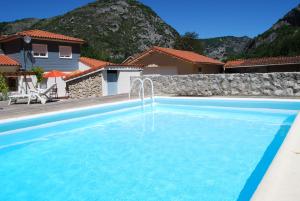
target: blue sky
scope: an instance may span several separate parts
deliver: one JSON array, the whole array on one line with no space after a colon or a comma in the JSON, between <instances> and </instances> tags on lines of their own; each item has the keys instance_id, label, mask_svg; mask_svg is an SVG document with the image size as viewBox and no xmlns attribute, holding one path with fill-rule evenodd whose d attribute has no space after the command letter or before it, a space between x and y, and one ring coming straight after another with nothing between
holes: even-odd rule
<instances>
[{"instance_id":1,"label":"blue sky","mask_svg":"<svg viewBox=\"0 0 300 201\"><path fill-rule=\"evenodd\" d=\"M240 36L246 35L252 37L265 31L280 18L299 3L299 0L140 0L152 8L162 18L169 24L182 34L188 31L194 31L198 33L200 38L204 38L229 35ZM31 17L44 18L59 15L92 1L94 0L6 0L1 3L0 21L10 21L18 19Z\"/></svg>"}]
</instances>

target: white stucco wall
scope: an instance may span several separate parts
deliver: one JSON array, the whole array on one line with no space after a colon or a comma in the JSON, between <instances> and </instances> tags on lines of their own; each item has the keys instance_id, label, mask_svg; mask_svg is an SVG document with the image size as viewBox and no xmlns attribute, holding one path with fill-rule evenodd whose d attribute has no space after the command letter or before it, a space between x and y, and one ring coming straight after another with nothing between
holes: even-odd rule
<instances>
[{"instance_id":1,"label":"white stucco wall","mask_svg":"<svg viewBox=\"0 0 300 201\"><path fill-rule=\"evenodd\" d=\"M118 94L129 93L130 87L130 77L135 76L140 76L141 74L141 72L139 71L119 71L118 82Z\"/></svg>"},{"instance_id":2,"label":"white stucco wall","mask_svg":"<svg viewBox=\"0 0 300 201\"><path fill-rule=\"evenodd\" d=\"M118 94L129 93L130 87L130 77L135 76L139 76L141 75L141 71L135 70L137 71L127 70L129 71L124 70L124 71L119 70L118 73L118 85L117 83L118 88L117 92ZM107 85L107 71L103 71L102 74L102 90L103 96L107 96L108 92Z\"/></svg>"},{"instance_id":3,"label":"white stucco wall","mask_svg":"<svg viewBox=\"0 0 300 201\"><path fill-rule=\"evenodd\" d=\"M102 71L102 94L103 96L107 96L108 92L107 87L107 71Z\"/></svg>"},{"instance_id":4,"label":"white stucco wall","mask_svg":"<svg viewBox=\"0 0 300 201\"><path fill-rule=\"evenodd\" d=\"M66 84L64 80L60 77L57 77L55 82L55 78L51 78L45 79L44 80L41 85L41 88L49 88L52 84L56 83L57 85L58 98L59 97L65 97L66 95Z\"/></svg>"}]
</instances>

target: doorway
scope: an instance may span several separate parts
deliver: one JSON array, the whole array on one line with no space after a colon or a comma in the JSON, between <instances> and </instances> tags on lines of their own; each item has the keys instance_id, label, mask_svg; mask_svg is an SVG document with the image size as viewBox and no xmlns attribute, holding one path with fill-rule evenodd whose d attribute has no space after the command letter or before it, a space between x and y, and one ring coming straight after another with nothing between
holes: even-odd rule
<instances>
[{"instance_id":1,"label":"doorway","mask_svg":"<svg viewBox=\"0 0 300 201\"><path fill-rule=\"evenodd\" d=\"M108 71L107 72L107 92L108 94L106 95L116 95L118 92L118 71L114 70L110 70Z\"/></svg>"}]
</instances>

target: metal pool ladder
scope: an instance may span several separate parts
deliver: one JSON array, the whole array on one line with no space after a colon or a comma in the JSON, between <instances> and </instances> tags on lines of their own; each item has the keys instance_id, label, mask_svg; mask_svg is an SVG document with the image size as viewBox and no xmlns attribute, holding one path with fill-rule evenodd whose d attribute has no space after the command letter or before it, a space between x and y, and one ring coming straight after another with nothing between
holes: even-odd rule
<instances>
[{"instance_id":1,"label":"metal pool ladder","mask_svg":"<svg viewBox=\"0 0 300 201\"><path fill-rule=\"evenodd\" d=\"M149 81L151 86L151 95L152 103L154 103L154 90L153 81L149 78L140 79L142 78L137 78L132 81L129 93L129 99L131 99L131 92L134 85L136 81L140 82L141 85L139 91L139 97L144 105L144 97L145 93L144 86L145 81Z\"/></svg>"}]
</instances>

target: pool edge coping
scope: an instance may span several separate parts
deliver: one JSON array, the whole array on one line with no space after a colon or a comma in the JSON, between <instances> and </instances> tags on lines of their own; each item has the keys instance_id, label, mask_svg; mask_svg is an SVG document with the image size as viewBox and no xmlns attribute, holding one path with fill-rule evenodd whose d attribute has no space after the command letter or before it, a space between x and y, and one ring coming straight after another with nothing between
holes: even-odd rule
<instances>
[{"instance_id":1,"label":"pool edge coping","mask_svg":"<svg viewBox=\"0 0 300 201\"><path fill-rule=\"evenodd\" d=\"M126 100L109 103L102 103L88 106L84 106L76 108L62 109L57 110L50 112L43 112L36 114L27 115L23 115L18 117L14 117L0 120L0 124L4 123L8 123L14 121L24 120L32 118L36 118L45 116L58 114L70 112L74 112L88 109L99 108L116 105L124 103L132 103L140 101L141 100L133 99L131 100Z\"/></svg>"},{"instance_id":2,"label":"pool edge coping","mask_svg":"<svg viewBox=\"0 0 300 201\"><path fill-rule=\"evenodd\" d=\"M276 154L273 160L253 195L251 199L253 201L278 201L295 200L300 199L300 192L298 187L300 179L300 115L299 112L291 127L287 135L279 149Z\"/></svg>"},{"instance_id":3,"label":"pool edge coping","mask_svg":"<svg viewBox=\"0 0 300 201\"><path fill-rule=\"evenodd\" d=\"M68 112L72 112L84 110L86 109L99 108L103 107L108 106L116 105L124 103L132 103L140 101L142 101L138 99L128 99L130 100L115 101L117 102L107 103L101 103L88 106L84 106L76 108L63 109L59 109L51 112L42 112L37 114L23 115L16 117L9 118L5 119L0 119L0 124L14 121L23 120L31 118L36 118L49 115L53 115ZM266 98L254 98L234 97L200 97L180 96L155 96L154 99L156 98L167 99L198 99L207 100L211 99L218 100L230 100L261 101L267 101L286 102L300 102L300 100L295 99L291 99L285 98L286 99ZM149 98L145 98L144 100L148 100L151 99L150 96Z\"/></svg>"}]
</instances>

